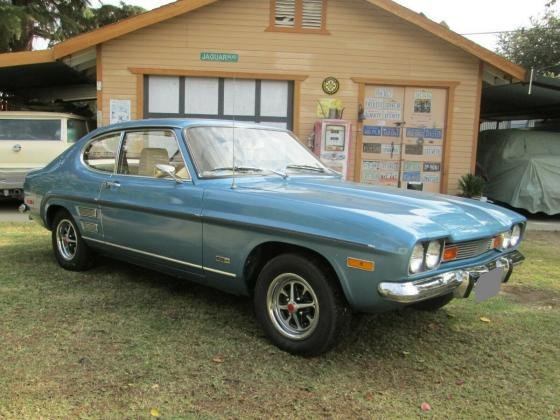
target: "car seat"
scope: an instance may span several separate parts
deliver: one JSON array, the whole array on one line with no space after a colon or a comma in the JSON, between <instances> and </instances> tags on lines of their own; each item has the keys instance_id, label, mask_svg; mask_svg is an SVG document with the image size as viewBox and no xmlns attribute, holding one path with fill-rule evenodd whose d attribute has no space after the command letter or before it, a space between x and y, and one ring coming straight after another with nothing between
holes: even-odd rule
<instances>
[{"instance_id":1,"label":"car seat","mask_svg":"<svg viewBox=\"0 0 560 420\"><path fill-rule=\"evenodd\" d=\"M157 164L169 164L169 158L167 150L163 148L143 148L140 155L139 163L138 176L144 176L155 177L157 173Z\"/></svg>"}]
</instances>

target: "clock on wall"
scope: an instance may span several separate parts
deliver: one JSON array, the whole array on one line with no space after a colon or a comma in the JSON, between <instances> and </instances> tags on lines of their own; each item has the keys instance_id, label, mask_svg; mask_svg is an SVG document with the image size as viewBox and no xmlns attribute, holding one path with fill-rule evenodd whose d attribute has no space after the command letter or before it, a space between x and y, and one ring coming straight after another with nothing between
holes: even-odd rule
<instances>
[{"instance_id":1,"label":"clock on wall","mask_svg":"<svg viewBox=\"0 0 560 420\"><path fill-rule=\"evenodd\" d=\"M339 80L334 77L329 77L325 78L322 84L322 88L325 93L329 95L333 95L337 93L339 91L340 85Z\"/></svg>"}]
</instances>

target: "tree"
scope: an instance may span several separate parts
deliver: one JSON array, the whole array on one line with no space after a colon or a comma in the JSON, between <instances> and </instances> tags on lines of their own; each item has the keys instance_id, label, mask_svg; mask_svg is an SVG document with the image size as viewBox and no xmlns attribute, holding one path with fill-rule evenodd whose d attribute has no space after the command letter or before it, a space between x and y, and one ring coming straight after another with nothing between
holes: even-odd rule
<instances>
[{"instance_id":1,"label":"tree","mask_svg":"<svg viewBox=\"0 0 560 420\"><path fill-rule=\"evenodd\" d=\"M524 67L529 69L533 68L540 73L552 76L556 76L560 75L560 18L553 12L552 7L557 0L551 0L547 5L544 16L540 18L531 18L531 27L527 28L523 27L516 31L508 33L501 34L498 39L498 52L510 60Z\"/></svg>"},{"instance_id":2,"label":"tree","mask_svg":"<svg viewBox=\"0 0 560 420\"><path fill-rule=\"evenodd\" d=\"M132 16L142 13L146 10L141 7L130 5L128 5L121 1L120 6L104 5L96 9L90 9L91 13L91 17L87 20L88 30L95 29L102 26L113 23L126 18Z\"/></svg>"},{"instance_id":3,"label":"tree","mask_svg":"<svg viewBox=\"0 0 560 420\"><path fill-rule=\"evenodd\" d=\"M36 37L48 40L50 45L76 35L122 19L137 14L142 13L144 9L134 6L127 5L121 2L120 6L102 5L97 8L90 7L90 0L0 0L0 52L7 52L31 50L33 46L33 41Z\"/></svg>"}]
</instances>

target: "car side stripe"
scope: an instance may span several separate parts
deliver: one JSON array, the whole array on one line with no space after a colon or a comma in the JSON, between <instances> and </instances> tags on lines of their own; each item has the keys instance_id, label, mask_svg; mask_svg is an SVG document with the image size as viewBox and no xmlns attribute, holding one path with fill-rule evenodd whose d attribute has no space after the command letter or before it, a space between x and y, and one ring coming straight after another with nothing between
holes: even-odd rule
<instances>
[{"instance_id":1,"label":"car side stripe","mask_svg":"<svg viewBox=\"0 0 560 420\"><path fill-rule=\"evenodd\" d=\"M191 267L200 269L218 274L229 277L236 278L236 274L215 269L179 260L174 259L156 254L151 253L120 245L104 241L99 240L84 236L81 237L85 240L90 241L110 246L116 247L121 249L130 251L153 257L180 264Z\"/></svg>"}]
</instances>

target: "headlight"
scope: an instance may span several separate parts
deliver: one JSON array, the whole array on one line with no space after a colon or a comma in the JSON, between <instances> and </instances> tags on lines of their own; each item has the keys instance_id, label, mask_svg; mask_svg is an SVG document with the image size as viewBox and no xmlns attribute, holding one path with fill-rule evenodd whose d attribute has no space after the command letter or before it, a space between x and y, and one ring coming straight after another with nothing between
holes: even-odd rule
<instances>
[{"instance_id":1,"label":"headlight","mask_svg":"<svg viewBox=\"0 0 560 420\"><path fill-rule=\"evenodd\" d=\"M510 231L508 231L501 234L502 238L502 249L506 249L510 247L511 245L512 232Z\"/></svg>"},{"instance_id":2,"label":"headlight","mask_svg":"<svg viewBox=\"0 0 560 420\"><path fill-rule=\"evenodd\" d=\"M410 261L409 268L410 273L414 274L418 273L422 271L424 259L424 244L418 243L414 247Z\"/></svg>"},{"instance_id":3,"label":"headlight","mask_svg":"<svg viewBox=\"0 0 560 420\"><path fill-rule=\"evenodd\" d=\"M521 235L521 229L520 225L514 225L511 231L510 240L510 246L513 247L517 245L518 245Z\"/></svg>"},{"instance_id":4,"label":"headlight","mask_svg":"<svg viewBox=\"0 0 560 420\"><path fill-rule=\"evenodd\" d=\"M438 265L440 261L441 251L442 246L440 241L431 241L427 247L425 263L427 269L434 269Z\"/></svg>"}]
</instances>

